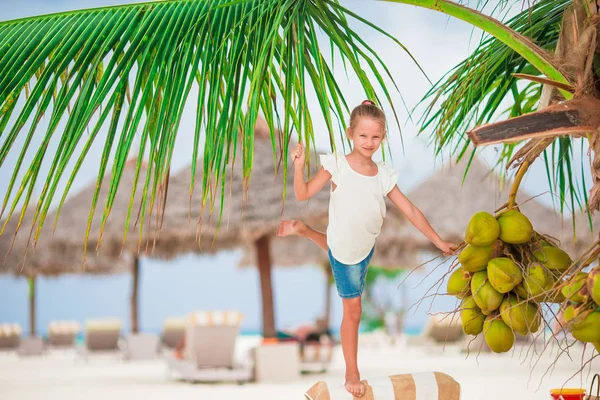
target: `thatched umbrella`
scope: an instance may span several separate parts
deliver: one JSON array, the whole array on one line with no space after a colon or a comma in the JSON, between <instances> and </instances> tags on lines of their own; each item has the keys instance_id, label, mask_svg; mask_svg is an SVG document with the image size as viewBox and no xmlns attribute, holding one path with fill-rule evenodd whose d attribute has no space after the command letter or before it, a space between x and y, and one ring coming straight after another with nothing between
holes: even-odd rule
<instances>
[{"instance_id":1,"label":"thatched umbrella","mask_svg":"<svg viewBox=\"0 0 600 400\"><path fill-rule=\"evenodd\" d=\"M66 274L78 274L82 273L80 260L69 258L63 251L63 246L53 239L51 223L45 225L41 233L40 238L35 248L30 243L30 233L35 211L31 206L26 212L18 233L16 229L18 224L19 215L15 214L8 220L3 234L0 238L0 274L9 274L26 277L29 283L29 316L30 336L36 336L36 302L35 298L36 292L36 277L41 276L54 276ZM97 257L93 255L89 259L85 273L92 274L112 274L129 272L130 263L127 256L119 259L112 259L105 257ZM6 220L2 220L1 225L5 224ZM90 248L95 244L90 243Z\"/></svg>"},{"instance_id":2,"label":"thatched umbrella","mask_svg":"<svg viewBox=\"0 0 600 400\"><path fill-rule=\"evenodd\" d=\"M458 243L463 240L466 226L474 213L480 211L487 211L492 213L506 203L512 182L508 179L500 189L499 184L499 177L493 173L489 167L476 157L473 161L463 184L464 169L462 165L446 165L411 191L407 193L407 197L421 210L432 225L444 240ZM572 231L566 229L569 225L561 216L552 209L539 202L535 197L520 189L517 200L521 210L530 219L536 231L560 239L566 238ZM402 233L403 236L413 238L413 242L420 248L424 250L434 249L430 241L419 233L408 223Z\"/></svg>"}]
</instances>

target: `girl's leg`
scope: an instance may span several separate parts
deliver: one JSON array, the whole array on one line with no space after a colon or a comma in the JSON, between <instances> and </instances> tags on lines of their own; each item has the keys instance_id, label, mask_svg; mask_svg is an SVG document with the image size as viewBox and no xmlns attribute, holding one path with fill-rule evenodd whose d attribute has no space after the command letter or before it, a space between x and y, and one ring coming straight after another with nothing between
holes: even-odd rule
<instances>
[{"instance_id":1,"label":"girl's leg","mask_svg":"<svg viewBox=\"0 0 600 400\"><path fill-rule=\"evenodd\" d=\"M327 243L327 239L326 234L315 230L301 221L297 220L287 220L281 222L278 228L277 233L278 236L282 236L297 235L307 238L311 240L325 251L328 252Z\"/></svg>"},{"instance_id":2,"label":"girl's leg","mask_svg":"<svg viewBox=\"0 0 600 400\"><path fill-rule=\"evenodd\" d=\"M360 380L360 375L357 364L358 340L358 331L362 312L361 297L342 299L343 307L343 316L340 333L342 348L346 366L345 385L347 391L357 397L362 397L366 389L364 385Z\"/></svg>"}]
</instances>

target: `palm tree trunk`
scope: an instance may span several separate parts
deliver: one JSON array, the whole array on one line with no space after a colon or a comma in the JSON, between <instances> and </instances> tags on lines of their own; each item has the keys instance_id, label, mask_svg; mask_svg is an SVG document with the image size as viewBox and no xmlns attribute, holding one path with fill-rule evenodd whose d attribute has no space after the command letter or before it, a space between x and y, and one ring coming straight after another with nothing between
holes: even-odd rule
<instances>
[{"instance_id":1,"label":"palm tree trunk","mask_svg":"<svg viewBox=\"0 0 600 400\"><path fill-rule=\"evenodd\" d=\"M130 302L131 306L131 325L132 333L137 334L139 331L138 307L139 285L139 257L136 255L134 258L133 266L132 289Z\"/></svg>"},{"instance_id":2,"label":"palm tree trunk","mask_svg":"<svg viewBox=\"0 0 600 400\"><path fill-rule=\"evenodd\" d=\"M35 337L36 333L36 326L35 321L36 323L35 290L35 284L36 282L35 277L28 278L29 286L29 317L30 337Z\"/></svg>"},{"instance_id":3,"label":"palm tree trunk","mask_svg":"<svg viewBox=\"0 0 600 400\"><path fill-rule=\"evenodd\" d=\"M261 288L262 307L263 331L263 338L276 338L273 295L272 293L271 272L271 268L272 264L270 254L270 238L266 235L260 238L256 241L257 253L257 262L259 269Z\"/></svg>"}]
</instances>

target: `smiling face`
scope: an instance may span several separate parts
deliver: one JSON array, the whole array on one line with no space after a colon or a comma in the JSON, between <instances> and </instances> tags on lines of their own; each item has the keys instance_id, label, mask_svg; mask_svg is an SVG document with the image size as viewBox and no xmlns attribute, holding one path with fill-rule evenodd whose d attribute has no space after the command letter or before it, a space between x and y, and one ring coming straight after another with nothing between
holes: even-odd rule
<instances>
[{"instance_id":1,"label":"smiling face","mask_svg":"<svg viewBox=\"0 0 600 400\"><path fill-rule=\"evenodd\" d=\"M385 127L382 122L368 117L360 117L353 128L348 128L347 131L348 136L353 142L355 151L359 152L362 156L371 157L379 148L385 136Z\"/></svg>"}]
</instances>

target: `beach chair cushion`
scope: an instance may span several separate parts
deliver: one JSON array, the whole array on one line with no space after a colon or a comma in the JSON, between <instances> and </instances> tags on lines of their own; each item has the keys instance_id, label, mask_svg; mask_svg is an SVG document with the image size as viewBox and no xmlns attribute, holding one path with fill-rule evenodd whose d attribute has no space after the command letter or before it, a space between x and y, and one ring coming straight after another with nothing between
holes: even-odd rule
<instances>
[{"instance_id":1,"label":"beach chair cushion","mask_svg":"<svg viewBox=\"0 0 600 400\"><path fill-rule=\"evenodd\" d=\"M120 320L116 319L100 319L96 320L90 320L86 322L86 327L85 340L87 349L91 351L95 351L118 350L119 348L118 344L121 333L121 328L122 324Z\"/></svg>"},{"instance_id":2,"label":"beach chair cushion","mask_svg":"<svg viewBox=\"0 0 600 400\"><path fill-rule=\"evenodd\" d=\"M11 349L15 348L19 346L20 340L22 334L22 330L19 324L13 323L7 323L5 324L0 324L0 348Z\"/></svg>"},{"instance_id":3,"label":"beach chair cushion","mask_svg":"<svg viewBox=\"0 0 600 400\"><path fill-rule=\"evenodd\" d=\"M431 400L460 400L460 386L452 377L440 372L426 372L420 373L395 375L379 378L362 380L367 389L364 396L359 400L420 400L424 399ZM311 387L305 394L306 400L357 400L352 395L348 393L341 382L320 381Z\"/></svg>"},{"instance_id":4,"label":"beach chair cushion","mask_svg":"<svg viewBox=\"0 0 600 400\"><path fill-rule=\"evenodd\" d=\"M185 339L184 359L193 360L198 368L209 368L218 367L233 368L234 360L235 343L238 335L242 318L242 314L235 311L201 311L190 313L188 316Z\"/></svg>"},{"instance_id":5,"label":"beach chair cushion","mask_svg":"<svg viewBox=\"0 0 600 400\"><path fill-rule=\"evenodd\" d=\"M76 321L54 321L49 323L48 328L48 341L50 345L55 346L72 346L74 343L76 335L80 332L80 324Z\"/></svg>"},{"instance_id":6,"label":"beach chair cushion","mask_svg":"<svg viewBox=\"0 0 600 400\"><path fill-rule=\"evenodd\" d=\"M178 346L182 339L185 335L185 331L187 323L187 317L166 317L163 324L162 343L163 345L170 348L174 348Z\"/></svg>"}]
</instances>

